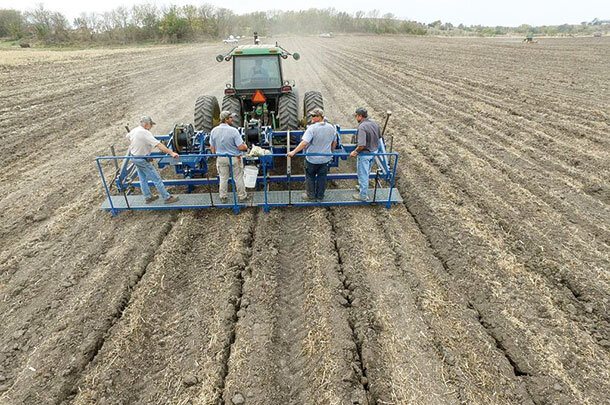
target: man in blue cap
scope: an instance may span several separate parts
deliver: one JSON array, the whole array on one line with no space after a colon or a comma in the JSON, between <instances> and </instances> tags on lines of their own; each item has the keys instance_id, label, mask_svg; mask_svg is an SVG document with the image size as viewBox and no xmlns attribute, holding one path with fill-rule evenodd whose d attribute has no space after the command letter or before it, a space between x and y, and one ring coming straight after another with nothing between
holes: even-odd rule
<instances>
[{"instance_id":1,"label":"man in blue cap","mask_svg":"<svg viewBox=\"0 0 610 405\"><path fill-rule=\"evenodd\" d=\"M362 154L376 153L378 150L379 140L381 137L381 131L379 125L373 120L368 118L368 111L361 107L356 109L354 116L359 124L357 131L357 146L355 150L350 153L350 157L357 157L357 171L358 177L359 193L353 194L353 199L360 201L368 201L368 197L369 177L373 161L375 157L370 155L367 156Z\"/></svg>"}]
</instances>

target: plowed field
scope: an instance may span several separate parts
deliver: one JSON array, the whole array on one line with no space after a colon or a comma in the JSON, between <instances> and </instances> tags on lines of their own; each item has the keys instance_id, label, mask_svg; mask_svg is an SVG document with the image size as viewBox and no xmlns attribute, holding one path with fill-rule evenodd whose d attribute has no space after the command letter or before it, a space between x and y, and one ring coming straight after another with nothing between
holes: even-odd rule
<instances>
[{"instance_id":1,"label":"plowed field","mask_svg":"<svg viewBox=\"0 0 610 405\"><path fill-rule=\"evenodd\" d=\"M104 197L93 157L108 154L110 144L124 151L124 124L136 125L139 115L150 114L156 121L155 133L167 134L176 122L192 122L195 98L205 93L219 96L230 75L230 63L216 64L214 56L228 47L220 45L163 46L138 49L51 52L30 49L0 52L0 190L0 404L543 404L607 404L610 393L610 42L607 38L545 39L534 45L503 39L358 37L284 39L280 44L303 55L300 61L285 60L285 76L296 81L299 91L318 90L324 94L327 117L346 128L355 126L351 113L360 105L379 121L387 109L394 111L388 133L394 137L394 149L400 153L398 188L406 203L388 210L382 207L278 209L268 213L248 208L238 216L227 211L125 212L114 218L98 209Z\"/></svg>"}]
</instances>

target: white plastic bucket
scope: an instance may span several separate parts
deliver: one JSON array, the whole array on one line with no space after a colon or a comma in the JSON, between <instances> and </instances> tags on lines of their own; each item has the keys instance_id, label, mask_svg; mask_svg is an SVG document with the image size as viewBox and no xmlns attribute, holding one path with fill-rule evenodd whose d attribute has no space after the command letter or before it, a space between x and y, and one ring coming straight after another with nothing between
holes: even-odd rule
<instances>
[{"instance_id":1,"label":"white plastic bucket","mask_svg":"<svg viewBox=\"0 0 610 405\"><path fill-rule=\"evenodd\" d=\"M246 187L248 188L252 188L256 187L256 183L259 170L257 166L253 165L248 165L244 167L244 182Z\"/></svg>"}]
</instances>

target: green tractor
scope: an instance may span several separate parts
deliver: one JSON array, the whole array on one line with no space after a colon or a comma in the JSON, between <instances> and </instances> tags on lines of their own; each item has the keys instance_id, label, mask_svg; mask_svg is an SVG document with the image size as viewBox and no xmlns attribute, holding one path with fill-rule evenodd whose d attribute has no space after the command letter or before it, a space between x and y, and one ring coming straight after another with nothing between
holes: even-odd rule
<instances>
[{"instance_id":1,"label":"green tractor","mask_svg":"<svg viewBox=\"0 0 610 405\"><path fill-rule=\"evenodd\" d=\"M323 99L320 91L309 91L304 94L303 108L301 113L298 94L295 88L295 83L288 80L283 76L282 60L291 56L297 61L300 57L298 53L291 53L278 45L262 45L257 43L255 38L255 45L242 45L234 48L226 55L219 55L215 58L218 62L233 61L233 76L232 83L227 83L222 101L222 110L231 111L238 116L232 121L235 127L247 127L253 124L270 127L274 130L292 130L303 128L307 122L307 113L315 108L323 108ZM216 96L202 95L195 101L195 130L208 132L219 123L220 108Z\"/></svg>"}]
</instances>

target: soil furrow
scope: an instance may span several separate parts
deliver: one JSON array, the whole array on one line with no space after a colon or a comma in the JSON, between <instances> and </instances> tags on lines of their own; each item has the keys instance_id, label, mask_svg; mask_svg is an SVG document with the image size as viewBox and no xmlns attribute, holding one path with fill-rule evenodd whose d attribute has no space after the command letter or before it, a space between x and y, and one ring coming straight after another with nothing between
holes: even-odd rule
<instances>
[{"instance_id":1,"label":"soil furrow","mask_svg":"<svg viewBox=\"0 0 610 405\"><path fill-rule=\"evenodd\" d=\"M224 403L235 403L241 396L250 404L280 403L285 404L327 404L332 403L366 405L366 396L353 365L357 360L356 346L352 340L343 299L341 283L336 274L337 259L330 247L330 227L322 210L278 210L260 216L252 258L246 273L235 343L229 361L229 373L224 394Z\"/></svg>"},{"instance_id":2,"label":"soil furrow","mask_svg":"<svg viewBox=\"0 0 610 405\"><path fill-rule=\"evenodd\" d=\"M367 373L364 364L362 346L363 342L359 337L359 332L356 325L358 321L358 308L354 307L354 298L353 288L349 289L353 282L346 276L344 269L344 264L339 247L337 239L337 230L333 211L328 209L328 219L331 225L332 237L332 242L337 256L338 266L338 274L339 278L342 282L343 288L343 296L346 302L345 306L348 313L348 322L351 330L352 338L356 346L358 359L356 364L359 368L357 375L360 379L365 391L369 403L374 404L378 403L377 398L373 397L370 392Z\"/></svg>"},{"instance_id":3,"label":"soil furrow","mask_svg":"<svg viewBox=\"0 0 610 405\"><path fill-rule=\"evenodd\" d=\"M240 274L248 263L255 213L245 213L240 218L228 213L182 213L133 295L130 303L121 319L110 331L103 347L78 383L78 394L70 403L77 404L154 403L185 403L189 401L204 404L217 404L221 401L223 377L226 371L225 359L231 346L236 305L239 301L240 287ZM206 222L206 227L192 225Z\"/></svg>"},{"instance_id":4,"label":"soil furrow","mask_svg":"<svg viewBox=\"0 0 610 405\"><path fill-rule=\"evenodd\" d=\"M524 121L528 125L522 124L517 120L514 124L519 127L527 130L538 129L539 133L547 140L557 139L556 132L572 134L572 128L566 124L573 126L579 124L573 123L573 117L580 118L582 113L590 113L590 111L556 113L545 108L548 104L544 103L533 103L522 95L511 97L514 92L503 88L495 89L492 85L485 86L468 79L443 75L435 78L430 71L423 71L412 65L405 71L396 70L397 61L383 57L380 59L387 62L384 67L399 76L406 78L413 78L414 83L425 81L444 93L448 93L461 99L468 99L471 103L482 102L488 107L494 108L496 112L508 113ZM583 120L582 125L575 127L578 129L571 143L565 142L560 143L558 150L564 153L564 148L571 149L577 144L581 150L601 145L608 146L608 142L602 129L590 126L604 121L591 121L589 116L589 120ZM515 106L525 104L527 108L520 109ZM540 121L540 115L544 115L546 120ZM369 55L372 59L379 60L379 57ZM552 130L551 134L546 133ZM594 137L595 133L599 137Z\"/></svg>"},{"instance_id":5,"label":"soil furrow","mask_svg":"<svg viewBox=\"0 0 610 405\"><path fill-rule=\"evenodd\" d=\"M534 402L541 402L545 398L554 398L553 401L575 401L583 403L597 403L608 389L603 381L603 365L607 360L607 352L598 346L578 326L578 318L569 312L559 311L553 302L554 295L541 279L525 272L521 264L501 250L502 243L498 243L488 227L473 220L478 210L465 201L456 206L452 201L458 200L459 192L444 185L445 198L441 200L430 191L436 189L435 181L420 168L410 164L403 174L399 187L409 208L430 240L432 246L439 253L456 282L458 289L465 292L468 299L481 315L486 327L521 371L531 376L526 378L528 389ZM575 375L588 375L587 382L575 384ZM555 351L554 346L570 347L569 352ZM416 186L414 182L424 182L426 187ZM537 313L532 313L531 308L538 308Z\"/></svg>"},{"instance_id":6,"label":"soil furrow","mask_svg":"<svg viewBox=\"0 0 610 405\"><path fill-rule=\"evenodd\" d=\"M23 165L11 165L3 174L3 187L14 190L2 200L3 238L6 248L2 250L3 263L1 267L0 290L4 298L2 302L2 339L0 343L0 374L4 382L0 386L8 399L41 394L35 383L28 394L27 386L32 378L41 386L52 383L56 390L70 390L76 371L81 370L96 349L116 310L123 305L124 290L133 284L139 273L139 257L133 257L131 243L140 248L138 255L146 255L157 236L155 225L162 229L172 215L134 213L115 219L97 209L100 200L98 176L90 163L85 163L86 170L82 170L84 157L98 155L107 151L104 147L116 138L116 130L104 126L107 117L114 115L113 121L125 114L125 104L108 104L70 107L76 98L58 98L56 111L74 111L71 115L64 116L61 125L70 126L70 131L63 132L53 127L45 127L53 140L45 144L44 153L39 150ZM154 117L166 119L177 110L184 110L184 104L192 105L188 98L160 102L153 97L139 107L163 106L164 111ZM125 100L129 88L122 85L110 100ZM74 77L96 65L84 64L69 73ZM189 94L198 90L175 87L176 94ZM102 127L101 131L88 128L94 122ZM83 136L80 132L95 132L95 137ZM184 81L183 73L174 75L175 80ZM148 83L153 79L143 76L138 80ZM32 76L35 72L24 70L21 75ZM52 401L57 392L51 391L48 401ZM70 139L75 139L73 149L68 148ZM32 78L31 85L36 88L38 81ZM112 76L111 65L104 68ZM116 272L129 263L124 272ZM135 222L128 226L130 215ZM142 114L140 110L135 113L136 118ZM29 131L36 131L36 127L30 126ZM72 358L64 353L75 353ZM59 362L57 353L63 353Z\"/></svg>"},{"instance_id":7,"label":"soil furrow","mask_svg":"<svg viewBox=\"0 0 610 405\"><path fill-rule=\"evenodd\" d=\"M236 295L230 298L230 302L234 308L231 318L232 322L228 343L225 348L222 360L221 373L221 379L218 390L219 392L218 396L219 402L223 405L225 404L224 391L226 384L226 380L229 373L229 363L234 344L236 339L237 325L239 319L238 315L241 310L243 297L244 277L247 267L251 259L253 252L253 245L256 238L256 233L258 226L258 217L259 211L254 211L252 222L248 231L248 236L246 240L247 246L246 250L247 254L242 265L234 270L236 276L238 288L237 287Z\"/></svg>"},{"instance_id":8,"label":"soil furrow","mask_svg":"<svg viewBox=\"0 0 610 405\"><path fill-rule=\"evenodd\" d=\"M499 113L502 118L506 116L511 128L507 136L503 135L506 130L504 120L496 123L497 117L487 111L478 111L482 103L468 103L466 108L463 99L466 95L451 96L447 94L447 89L443 86L439 86L436 91L430 91L429 87L421 88L420 80L409 80L405 74L404 70L396 70L396 64L380 69L376 58L371 61L364 61L346 53L345 57L353 63L358 63L359 68L364 69L369 75L379 77L379 81L387 81L387 77L393 77L392 88L399 88L403 96L415 92L415 96L410 103L420 103L420 99L432 101L433 116L440 110L449 109L454 114L462 118L455 122L465 121L470 128L466 128L470 133L474 128L491 134L487 141L492 143L494 139L502 139L506 145L513 145L517 139L522 138L521 134L528 134L532 132L532 127L521 124L519 120L512 119L508 111L513 111L505 108ZM551 162L551 170L555 171L559 168L568 175L572 175L577 172L586 174L593 153L597 154L604 153L598 158L600 162L608 158L603 148L587 146L575 149L573 137L560 147L554 145L558 142L556 130L552 130L551 135L543 135L538 132L531 136L525 138L525 142L534 141L536 147L541 148L547 152L544 160L540 160L540 154L531 153L532 147L526 144L522 149L521 154L531 155L537 164ZM568 166L564 169L562 164L552 162L556 161L556 156L564 156L563 163ZM430 122L439 121L430 116ZM488 108L489 104L485 104L481 107ZM542 137L542 142L537 140ZM583 175L579 175L581 180ZM379 72L383 72L382 76Z\"/></svg>"},{"instance_id":9,"label":"soil furrow","mask_svg":"<svg viewBox=\"0 0 610 405\"><path fill-rule=\"evenodd\" d=\"M428 87L421 89L419 82L407 79L399 80L393 79L392 90L400 89L401 97L412 94L409 104L414 104L420 106L419 113L426 111L433 111L435 115L439 110L449 110L450 114L461 118L455 123L464 122L468 124L466 129L470 132L476 130L491 135L485 140L489 143L495 143L502 140L502 147L514 148L519 145L513 146L522 135L532 133L532 127L521 124L518 120L512 119L510 114L503 110L500 116L507 118L497 122L497 117L487 112L477 111L477 104L468 103L469 107L464 107L463 94L458 98L447 94L447 89L439 85L434 92ZM554 130L551 135L539 136L539 132L525 138L525 142L535 141L535 146L547 152L544 160L540 160L541 154L531 152L532 147L526 144L517 152L521 155L531 155L536 165L553 163L549 170L555 171L559 168L568 175L572 175L577 172L590 174L592 153L599 154L596 167L603 167L602 161L606 160L608 155L603 148L587 146L580 148L573 147L573 140L560 148L554 146L557 142L557 137ZM358 61L358 67L372 77L377 77L380 82L386 81L388 76L396 78L405 77L405 72L396 71L395 64L382 70L374 61L364 61L357 59L352 55L346 54L345 58L355 63ZM395 100L398 105L402 99L398 98L395 91L390 92L388 88L387 97ZM443 125L443 120L439 120L427 113L431 123ZM566 168L560 162L556 162L556 156L563 156ZM506 136L506 121L510 122L510 130ZM538 142L539 137L544 138ZM515 134L520 134L516 139ZM579 162L576 166L575 161Z\"/></svg>"},{"instance_id":10,"label":"soil furrow","mask_svg":"<svg viewBox=\"0 0 610 405\"><path fill-rule=\"evenodd\" d=\"M401 216L402 220L398 220L392 213L382 212L376 215L378 225L393 251L396 267L401 270L405 281L416 296L416 304L429 331L437 349L448 369L454 384L459 387L460 403L503 403L526 404L532 401L522 381L516 378L521 375L517 371L511 358L481 321L480 315L451 279L449 268L431 244L426 234L422 232L420 224L404 205L408 215ZM498 350L494 350L489 341L493 341Z\"/></svg>"},{"instance_id":11,"label":"soil furrow","mask_svg":"<svg viewBox=\"0 0 610 405\"><path fill-rule=\"evenodd\" d=\"M463 71L466 66L471 67L463 54L457 52L454 56L460 60L455 61L454 70L449 70L441 64L430 63L429 59L433 56L429 49L421 48L418 54L409 53L415 60L408 63L407 71L416 73L421 80L437 80L445 86L455 87L453 83L460 83L458 90L465 85L469 88L471 92L463 93L465 97L479 97L488 92L491 97L485 99L485 102L494 105L501 101L513 106L528 103L528 108L524 110L528 117L538 122L540 114L544 114L550 118L544 122L563 132L569 128L557 125L555 121L566 121L565 117L571 117L570 122L580 121L582 136L590 136L591 131L597 131L601 137L593 139L595 143L602 142L607 143L604 133L594 126L590 126L593 122L584 118L591 118L591 113L596 112L595 108L600 106L593 103L590 97L581 100L591 104L586 107L580 102L566 102L575 98L574 92L560 100L556 95L552 95L551 103L547 102L549 97L543 94L544 98L539 93L526 89L520 92L519 85L529 78L521 72L511 71L515 64L510 62L505 63L498 66L500 72L494 81L489 81L489 76L486 72L478 77L472 75L472 70L465 75ZM393 55L381 55L373 49L367 48L361 53L372 59L387 61L396 66L402 63ZM574 75L574 71L558 74L560 84L567 81L562 78L569 74ZM591 61L591 66L603 72L604 67L596 61ZM490 49L483 51L472 56L485 56ZM513 75L516 79L516 84L510 83ZM487 62L495 62L497 58L490 58ZM539 85L544 86L552 76ZM395 45L404 48L404 44L396 43ZM519 59L515 62L522 63L523 59ZM479 66L487 64L481 64L474 60ZM534 111L537 115L527 113ZM422 64L427 65L423 69Z\"/></svg>"},{"instance_id":12,"label":"soil furrow","mask_svg":"<svg viewBox=\"0 0 610 405\"><path fill-rule=\"evenodd\" d=\"M105 262L109 265L94 274L83 274L81 278L72 277L65 280L53 280L57 285L53 300L46 304L36 303L36 295L32 296L32 303L15 311L4 311L6 319L2 327L19 333L2 333L5 352L10 354L3 363L14 367L6 370L11 377L11 385L1 398L9 403L60 403L74 391L74 384L80 374L96 354L104 340L106 333L120 317L129 300L133 289L144 274L158 247L172 228L172 220L158 226L158 231L151 234L151 245L135 257L127 255L117 259L108 254ZM121 236L132 236L131 231ZM40 318L41 310L45 312L45 316ZM21 313L16 320L14 312ZM29 365L24 368L20 364Z\"/></svg>"},{"instance_id":13,"label":"soil furrow","mask_svg":"<svg viewBox=\"0 0 610 405\"><path fill-rule=\"evenodd\" d=\"M366 373L366 381L370 395L370 403L423 403L430 401L438 404L458 402L457 387L450 378L446 366L430 339L427 328L421 317L410 289L399 281L400 277L391 250L378 232L374 215L370 213L371 208L359 209L333 209L329 218L334 227L333 236L336 240L342 260L342 274L349 289L351 316L354 331L361 348L362 366ZM366 228L367 234L355 231ZM397 335L391 331L401 331Z\"/></svg>"},{"instance_id":14,"label":"soil furrow","mask_svg":"<svg viewBox=\"0 0 610 405\"><path fill-rule=\"evenodd\" d=\"M586 320L591 312L594 311L602 317L608 314L603 309L606 289L602 286L599 285L599 280L603 280L603 276L600 278L595 275L602 267L591 267L582 259L575 258L576 252L581 252L589 256L593 253L599 252L596 259L601 262L607 261L603 254L603 248L601 248L592 252L590 248L592 242L585 240L583 240L578 243L583 247L578 250L574 250L574 242L569 243L572 245L570 262L574 263L575 260L582 262L581 269L580 271L576 272L569 271L565 273L569 281L569 285L560 281L559 283L564 287L568 286L571 291L586 291L593 296L590 298L585 296L580 299L577 298L583 295L582 293L575 296L571 294L572 298L576 298L580 303L578 305L582 317ZM556 248L546 235L549 231L549 226L542 226L538 229L528 230L530 233L525 233L516 239L519 240L529 240L531 236L536 239L536 244L532 245L528 245L530 249L537 249L541 241L548 240L547 244L543 243L544 249L552 253ZM592 319L588 329L592 330L597 339L603 340L605 335L604 331L607 327L607 322L605 319L597 332L596 320ZM540 272L546 276L547 276L551 284L558 284L555 280L557 274L551 269L547 272L543 271L550 266L548 265L542 267L538 266L531 266L532 270ZM501 219L507 223L511 223L515 222L515 219L511 218L511 214L502 213L502 211L497 212L502 205L501 201L499 206L498 203L494 203L492 208L491 215L497 216L498 214L502 215L503 219ZM482 190L476 186L472 186L472 176L464 177L465 184L461 186L463 188L476 187L478 191L473 190L473 201L477 202L480 199L474 197L475 192L479 197ZM519 201L515 201L515 205L522 205L519 211L540 211L540 205L530 209L524 206L523 200ZM484 181L485 186L490 188L490 184L494 182L495 178L491 175L491 179ZM450 174L454 171L460 170L458 165L456 169L450 167L444 170L450 172L445 174ZM547 255L543 252L535 251L530 255L534 258L540 254ZM502 190L502 193L510 193L501 183L498 188ZM477 166L472 164L468 169L469 173L472 173ZM593 309L588 311L589 304L588 301L592 301ZM518 229L514 229L512 233L518 233L525 223ZM489 199L482 198L479 202L483 203L489 201ZM513 194L509 194L517 197L522 193L516 192ZM587 274L591 272L595 273L592 276ZM560 222L558 220L551 221L554 223ZM446 160L456 161L456 158ZM487 175L485 171L482 171L483 175ZM565 227L570 227L573 225L565 225ZM520 218L519 213L515 217ZM420 137L420 139L424 139L425 137ZM434 148L438 150L443 148ZM505 196L502 200L506 200ZM481 178L481 175L476 176ZM551 218L553 216L549 214ZM460 159L462 158L460 154Z\"/></svg>"}]
</instances>

